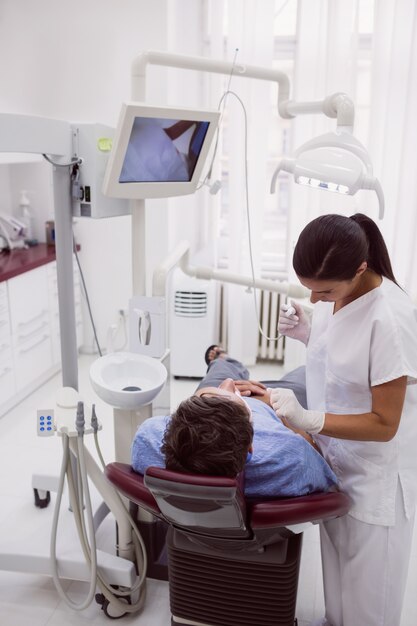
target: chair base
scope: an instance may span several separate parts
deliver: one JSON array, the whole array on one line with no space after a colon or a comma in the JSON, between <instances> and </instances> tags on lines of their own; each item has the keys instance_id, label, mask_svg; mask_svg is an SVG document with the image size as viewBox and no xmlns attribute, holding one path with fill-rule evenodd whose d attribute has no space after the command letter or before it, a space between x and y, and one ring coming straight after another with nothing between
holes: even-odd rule
<instances>
[{"instance_id":1,"label":"chair base","mask_svg":"<svg viewBox=\"0 0 417 626\"><path fill-rule=\"evenodd\" d=\"M147 555L147 577L158 580L168 581L168 563L166 545L166 536L169 525L163 521L154 517L154 521L148 522L137 519L137 505L131 503L130 510L132 517L136 520L136 525L146 547Z\"/></svg>"},{"instance_id":2,"label":"chair base","mask_svg":"<svg viewBox=\"0 0 417 626\"><path fill-rule=\"evenodd\" d=\"M301 553L302 535L295 535L265 548L261 551L219 552L200 545L182 533L170 528L167 537L172 626L188 626L194 623L210 626L293 626L295 622L295 610Z\"/></svg>"}]
</instances>

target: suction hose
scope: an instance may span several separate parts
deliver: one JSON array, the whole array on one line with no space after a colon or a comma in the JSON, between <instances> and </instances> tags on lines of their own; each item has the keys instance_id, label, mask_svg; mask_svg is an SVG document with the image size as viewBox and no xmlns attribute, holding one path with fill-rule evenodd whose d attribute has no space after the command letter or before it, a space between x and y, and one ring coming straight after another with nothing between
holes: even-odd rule
<instances>
[{"instance_id":1,"label":"suction hose","mask_svg":"<svg viewBox=\"0 0 417 626\"><path fill-rule=\"evenodd\" d=\"M71 609L79 611L83 610L89 606L94 598L97 585L109 604L122 613L132 613L140 611L144 605L146 597L146 572L147 566L146 547L133 519L119 494L115 491L114 495L121 505L132 529L132 539L136 560L140 573L137 581L133 587L125 590L118 588L116 596L113 588L104 578L97 568L97 551L95 537L94 524L85 458L86 450L84 443L84 414L83 403L79 402L77 406L76 429L77 429L76 462L78 484L76 489L71 460L70 450L75 451L70 445L70 437L63 432L63 455L59 479L59 483L51 533L50 552L52 576L57 590L60 596ZM89 589L85 600L80 603L75 602L69 598L62 586L59 576L56 548L59 517L64 487L65 477L67 477L69 489L69 497L83 553L90 572ZM93 406L92 424L95 436L95 441L101 463L104 468L104 461L98 443L97 435L98 423ZM137 602L129 604L122 601L119 597L130 597L136 593L140 594ZM87 528L84 516L84 498L87 521Z\"/></svg>"}]
</instances>

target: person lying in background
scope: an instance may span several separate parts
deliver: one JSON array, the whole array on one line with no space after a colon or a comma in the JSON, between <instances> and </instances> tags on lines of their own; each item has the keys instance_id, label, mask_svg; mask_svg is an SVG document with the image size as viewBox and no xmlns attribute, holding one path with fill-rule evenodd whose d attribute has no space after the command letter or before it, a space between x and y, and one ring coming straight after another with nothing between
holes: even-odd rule
<instances>
[{"instance_id":1,"label":"person lying in background","mask_svg":"<svg viewBox=\"0 0 417 626\"><path fill-rule=\"evenodd\" d=\"M337 478L316 447L311 437L306 433L290 429L275 413L270 404L270 388L280 387L293 390L301 404L305 403L304 372L302 367L277 381L257 382L249 380L249 372L241 363L230 357L219 346L210 346L206 352L207 372L194 394L182 402L171 416L158 416L147 419L137 430L132 446L131 462L134 470L143 475L149 466L164 467L173 471L205 475L235 477L244 469L245 477L245 493L247 497L292 497L336 488Z\"/></svg>"}]
</instances>

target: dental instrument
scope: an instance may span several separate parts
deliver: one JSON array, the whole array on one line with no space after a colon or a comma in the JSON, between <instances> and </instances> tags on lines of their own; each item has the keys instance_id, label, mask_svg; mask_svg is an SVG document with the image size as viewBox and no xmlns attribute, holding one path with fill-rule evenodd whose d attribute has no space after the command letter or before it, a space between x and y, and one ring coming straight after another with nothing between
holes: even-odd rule
<instances>
[{"instance_id":1,"label":"dental instrument","mask_svg":"<svg viewBox=\"0 0 417 626\"><path fill-rule=\"evenodd\" d=\"M85 446L84 436L101 430L93 407L91 414L91 424L86 426L84 414L84 404L75 390L71 388L62 388L57 392L53 430L62 438L63 448L63 455L53 519L50 544L51 550L51 573L57 590L61 598L74 610L84 610L96 596L96 584L102 593L102 608L108 616L113 617L140 610L143 606L145 599L146 575L146 548L129 513L117 492L109 490L99 468ZM89 573L89 589L85 599L79 603L72 600L65 591L61 582L61 576L67 577L65 565L57 554L57 534L65 477L68 481L70 505L73 512L78 534ZM104 554L97 549L95 535L97 528L92 508L88 476L95 478L94 482L115 515L123 534L130 527L132 535L132 546L114 557ZM139 570L139 575L129 569L123 573L123 568L126 562L120 555L132 559L132 547ZM50 435L40 430L39 435ZM42 411L38 418L42 423ZM119 574L115 573L116 568L120 569ZM98 457L102 459L101 450Z\"/></svg>"},{"instance_id":2,"label":"dental instrument","mask_svg":"<svg viewBox=\"0 0 417 626\"><path fill-rule=\"evenodd\" d=\"M149 311L136 310L138 317L138 331L140 342L144 345L149 345L151 337L151 320Z\"/></svg>"},{"instance_id":3,"label":"dental instrument","mask_svg":"<svg viewBox=\"0 0 417 626\"><path fill-rule=\"evenodd\" d=\"M296 314L296 310L293 305L284 304L282 306L281 304L281 309L285 314L288 318Z\"/></svg>"}]
</instances>

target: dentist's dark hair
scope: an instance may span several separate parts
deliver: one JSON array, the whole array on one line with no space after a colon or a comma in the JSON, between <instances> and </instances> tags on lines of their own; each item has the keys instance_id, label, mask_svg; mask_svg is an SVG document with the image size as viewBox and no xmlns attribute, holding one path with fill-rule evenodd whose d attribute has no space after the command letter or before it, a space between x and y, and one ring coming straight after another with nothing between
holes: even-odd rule
<instances>
[{"instance_id":1,"label":"dentist's dark hair","mask_svg":"<svg viewBox=\"0 0 417 626\"><path fill-rule=\"evenodd\" d=\"M348 217L336 214L330 214L319 217L313 220L302 230L294 250L293 259L293 266L297 275L302 278L321 280L351 280L363 261L367 262L368 268L398 284L395 278L387 248L380 230L375 222L364 214L358 213Z\"/></svg>"}]
</instances>

